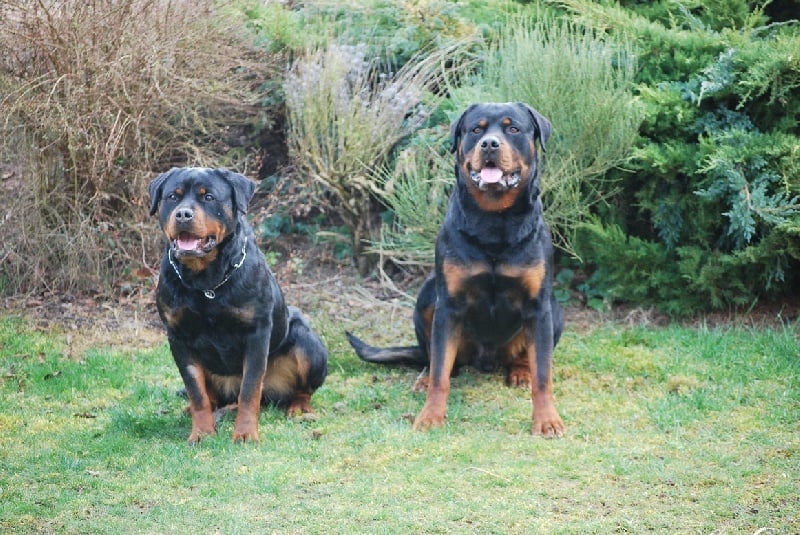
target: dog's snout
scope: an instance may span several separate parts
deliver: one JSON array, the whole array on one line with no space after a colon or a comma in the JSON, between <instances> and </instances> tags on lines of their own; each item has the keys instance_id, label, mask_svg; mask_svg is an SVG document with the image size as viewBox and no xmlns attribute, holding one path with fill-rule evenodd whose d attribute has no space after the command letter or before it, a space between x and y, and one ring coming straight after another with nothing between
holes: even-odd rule
<instances>
[{"instance_id":1,"label":"dog's snout","mask_svg":"<svg viewBox=\"0 0 800 535\"><path fill-rule=\"evenodd\" d=\"M193 210L187 207L185 208L180 208L176 210L175 214L175 218L177 222L183 223L188 222L192 220L194 215Z\"/></svg>"},{"instance_id":2,"label":"dog's snout","mask_svg":"<svg viewBox=\"0 0 800 535\"><path fill-rule=\"evenodd\" d=\"M499 149L501 143L499 138L495 136L485 136L481 141L480 146L483 151L493 151Z\"/></svg>"}]
</instances>

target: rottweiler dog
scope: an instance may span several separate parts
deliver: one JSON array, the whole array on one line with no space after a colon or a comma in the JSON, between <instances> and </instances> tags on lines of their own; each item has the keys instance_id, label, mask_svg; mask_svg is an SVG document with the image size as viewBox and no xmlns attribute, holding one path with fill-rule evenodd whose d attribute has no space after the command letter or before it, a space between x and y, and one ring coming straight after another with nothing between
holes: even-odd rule
<instances>
[{"instance_id":1,"label":"rottweiler dog","mask_svg":"<svg viewBox=\"0 0 800 535\"><path fill-rule=\"evenodd\" d=\"M451 375L462 365L472 365L486 372L505 367L508 385L530 387L533 404L532 433L549 437L562 435L565 427L555 407L552 374L553 351L563 331L563 314L552 292L552 239L543 217L540 190L541 152L551 132L551 123L537 111L524 103L473 103L451 126L456 182L436 243L434 274L424 282L417 299L413 318L418 346L379 348L368 345L347 332L349 340L359 357L368 362L429 365L429 376L414 388L427 390L426 400L412 427L424 430L444 424Z\"/></svg>"},{"instance_id":2,"label":"rottweiler dog","mask_svg":"<svg viewBox=\"0 0 800 535\"><path fill-rule=\"evenodd\" d=\"M327 373L327 349L298 309L285 305L284 297L257 244L253 230L245 218L248 205L255 191L255 183L244 176L225 169L193 168L175 168L157 177L149 185L151 216L159 210L159 223L167 241L161 264L156 296L157 310L166 329L172 354L185 385L192 420L191 443L216 432L214 410L237 406L233 442L258 440L258 419L261 405L270 403L286 407L289 415L313 413L309 397L322 385Z\"/></svg>"}]
</instances>

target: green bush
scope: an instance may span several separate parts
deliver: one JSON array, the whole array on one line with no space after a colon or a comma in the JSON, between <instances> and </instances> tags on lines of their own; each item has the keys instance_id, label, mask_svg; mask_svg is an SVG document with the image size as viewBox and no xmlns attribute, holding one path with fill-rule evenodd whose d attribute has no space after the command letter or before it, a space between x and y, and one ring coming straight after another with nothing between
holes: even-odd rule
<instances>
[{"instance_id":1,"label":"green bush","mask_svg":"<svg viewBox=\"0 0 800 535\"><path fill-rule=\"evenodd\" d=\"M626 34L635 42L644 68L638 74L639 94L646 111L641 140L626 173L619 174L621 186L607 207L597 211L599 222L583 228L578 250L595 270L594 283L620 300L656 306L676 315L735 306L750 306L763 298L784 297L798 287L800 235L800 142L797 119L800 114L800 37L797 24L770 24L760 8L742 12L745 2L718 2L702 18L693 10L679 9L671 13L669 27L618 8L577 1L563 3L582 13L582 22ZM729 28L721 23L726 20L737 24ZM646 249L648 259L639 253Z\"/></svg>"},{"instance_id":2,"label":"green bush","mask_svg":"<svg viewBox=\"0 0 800 535\"><path fill-rule=\"evenodd\" d=\"M330 44L366 47L365 56L372 58L380 58L397 68L427 51L448 47L454 42L472 40L483 31L491 33L502 24L508 13L519 9L519 4L508 0L495 0L488 2L455 3L447 0L433 0L405 2L390 0L356 0L348 2L331 2L323 0L312 0L299 5L288 2L243 2L240 7L245 19L258 36L258 44L273 52L282 51L303 55L307 50L323 48Z\"/></svg>"}]
</instances>

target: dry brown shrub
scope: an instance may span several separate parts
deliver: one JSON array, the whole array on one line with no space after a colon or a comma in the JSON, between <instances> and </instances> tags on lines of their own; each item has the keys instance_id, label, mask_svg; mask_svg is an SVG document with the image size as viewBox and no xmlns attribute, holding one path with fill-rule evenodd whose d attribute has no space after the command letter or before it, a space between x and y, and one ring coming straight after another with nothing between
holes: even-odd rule
<instances>
[{"instance_id":1,"label":"dry brown shrub","mask_svg":"<svg viewBox=\"0 0 800 535\"><path fill-rule=\"evenodd\" d=\"M13 0L0 3L0 141L0 187L10 193L0 205L5 216L0 224L4 238L0 248L0 292L111 290L120 280L155 263L157 238L147 212L146 183L154 173L179 164L200 165L224 163L242 169L243 162L219 161L226 149L226 129L256 124L254 88L268 76L269 62L250 49L242 31L217 2L180 0Z\"/></svg>"},{"instance_id":2,"label":"dry brown shrub","mask_svg":"<svg viewBox=\"0 0 800 535\"><path fill-rule=\"evenodd\" d=\"M398 144L423 125L441 97L432 91L447 81L448 65L469 43L463 42L423 54L407 62L395 73L389 73L379 58L369 58L367 46L331 44L311 50L295 61L286 75L284 85L286 100L288 128L287 144L294 162L311 191L318 190L319 202L324 202L326 195L332 195L336 203L336 210L352 233L353 254L363 275L370 271L376 259L367 257L365 247L378 239L380 222L379 213L385 209L378 200L380 175Z\"/></svg>"}]
</instances>

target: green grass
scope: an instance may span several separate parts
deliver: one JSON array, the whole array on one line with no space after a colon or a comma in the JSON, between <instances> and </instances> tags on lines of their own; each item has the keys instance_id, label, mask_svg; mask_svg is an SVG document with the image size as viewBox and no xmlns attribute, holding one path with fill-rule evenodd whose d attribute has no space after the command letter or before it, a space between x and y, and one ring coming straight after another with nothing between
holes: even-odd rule
<instances>
[{"instance_id":1,"label":"green grass","mask_svg":"<svg viewBox=\"0 0 800 535\"><path fill-rule=\"evenodd\" d=\"M262 412L260 444L231 444L233 413L222 419L219 433L193 448L186 444L191 424L182 400L174 394L182 385L166 346L124 353L95 347L79 359L65 357L65 336L28 330L20 319L0 319L0 533L796 533L800 528L800 357L797 325L775 330L740 328L715 329L598 327L584 333L567 332L557 351L556 402L569 430L563 439L547 440L530 436L530 399L524 392L503 387L501 377L465 372L455 379L446 427L429 433L411 432L409 419L420 409L424 398L409 391L417 372L360 364L346 345L339 323L315 320L331 349L331 374L314 399L320 418L316 421L288 420L276 409Z\"/></svg>"}]
</instances>

